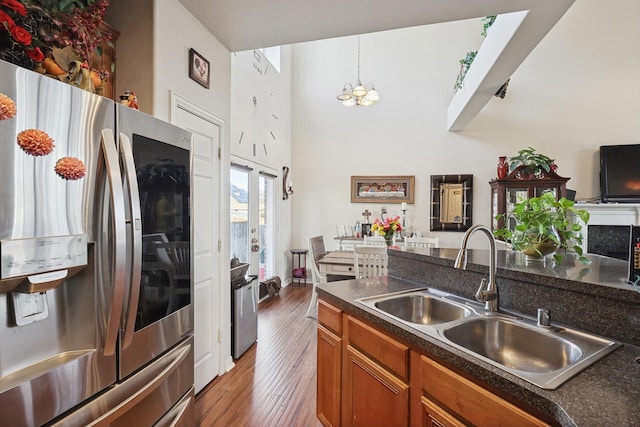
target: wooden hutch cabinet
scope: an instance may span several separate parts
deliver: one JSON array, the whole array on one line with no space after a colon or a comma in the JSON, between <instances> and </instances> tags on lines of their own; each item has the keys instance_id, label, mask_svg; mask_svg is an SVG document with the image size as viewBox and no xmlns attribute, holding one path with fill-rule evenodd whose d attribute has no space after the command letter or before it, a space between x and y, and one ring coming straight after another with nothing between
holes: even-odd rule
<instances>
[{"instance_id":1,"label":"wooden hutch cabinet","mask_svg":"<svg viewBox=\"0 0 640 427\"><path fill-rule=\"evenodd\" d=\"M552 170L548 173L543 170L541 170L536 173L527 173L524 166L519 166L512 172L503 179L495 179L490 181L491 189L491 208L492 230L502 228L505 224L505 220L513 209L515 205L529 198L541 196L543 193L551 192L559 199L566 196L566 183L570 178L561 177ZM496 215L505 215L496 220ZM510 229L516 224L510 224Z\"/></svg>"}]
</instances>

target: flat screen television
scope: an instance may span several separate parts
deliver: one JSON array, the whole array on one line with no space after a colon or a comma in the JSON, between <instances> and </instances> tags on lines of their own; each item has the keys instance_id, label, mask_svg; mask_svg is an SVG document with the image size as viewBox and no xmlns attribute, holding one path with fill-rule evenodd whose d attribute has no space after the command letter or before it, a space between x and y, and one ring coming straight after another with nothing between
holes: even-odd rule
<instances>
[{"instance_id":1,"label":"flat screen television","mask_svg":"<svg viewBox=\"0 0 640 427\"><path fill-rule=\"evenodd\" d=\"M633 144L629 145L613 145L600 147L600 174L601 198L603 203L640 203L640 144Z\"/></svg>"}]
</instances>

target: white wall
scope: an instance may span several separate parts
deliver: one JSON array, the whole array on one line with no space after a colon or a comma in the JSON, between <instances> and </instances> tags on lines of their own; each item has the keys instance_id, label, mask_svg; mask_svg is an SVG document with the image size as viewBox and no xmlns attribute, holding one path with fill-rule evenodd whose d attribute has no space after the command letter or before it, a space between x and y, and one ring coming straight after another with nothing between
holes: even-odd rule
<instances>
[{"instance_id":1,"label":"white wall","mask_svg":"<svg viewBox=\"0 0 640 427\"><path fill-rule=\"evenodd\" d=\"M176 0L154 0L154 36L153 40L154 58L154 116L169 120L169 91L173 91L229 123L230 107L230 53L207 29ZM194 49L210 62L210 88L206 89L188 76L188 60L190 47Z\"/></svg>"},{"instance_id":2,"label":"white wall","mask_svg":"<svg viewBox=\"0 0 640 427\"><path fill-rule=\"evenodd\" d=\"M276 70L260 52L248 51L233 53L231 57L231 105L230 150L235 162L248 165L257 170L264 170L278 176L276 187L276 203L277 227L276 245L277 249L276 266L276 274L286 281L290 276L291 266L290 256L291 216L291 199L282 200L282 166L291 167L291 104L292 46L282 46L280 58L280 73ZM293 169L288 179L295 179L296 173Z\"/></svg>"},{"instance_id":3,"label":"white wall","mask_svg":"<svg viewBox=\"0 0 640 427\"><path fill-rule=\"evenodd\" d=\"M350 203L350 175L416 175L415 205L409 205L407 222L415 230L429 230L430 174L474 174L474 223L490 224L490 188L487 182L495 177L498 155L514 156L519 149L531 146L555 159L561 176L571 177L567 187L578 191L578 199L599 196L597 153L599 145L640 143L640 84L636 77L640 72L640 28L636 22L640 12L640 2L632 0L578 0L513 75L505 99L494 98L463 132L454 133L446 131L446 113L459 67L458 61L481 44L482 23L478 19L365 35L361 37L361 80L375 84L382 99L372 107L342 107L335 98L345 82L355 82L356 76L357 38L349 37L294 45L293 118L293 170L297 171L293 208L292 246L304 245L309 235L322 234L331 248L336 224L352 224L362 219L361 213L366 207L378 217L382 206L399 213L399 205ZM458 247L462 234L453 232L439 232L441 246Z\"/></svg>"}]
</instances>

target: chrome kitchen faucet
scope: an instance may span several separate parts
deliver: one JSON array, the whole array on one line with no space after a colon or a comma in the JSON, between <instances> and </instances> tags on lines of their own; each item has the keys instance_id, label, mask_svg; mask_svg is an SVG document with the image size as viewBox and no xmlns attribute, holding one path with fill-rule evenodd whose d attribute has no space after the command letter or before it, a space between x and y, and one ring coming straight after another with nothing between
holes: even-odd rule
<instances>
[{"instance_id":1,"label":"chrome kitchen faucet","mask_svg":"<svg viewBox=\"0 0 640 427\"><path fill-rule=\"evenodd\" d=\"M466 231L461 242L461 246L454 264L454 268L466 270L467 262L467 243L471 235L477 231L481 231L488 237L490 246L489 275L489 279L483 278L479 287L475 295L476 300L480 302L485 302L485 309L492 311L498 311L498 296L497 285L495 280L496 276L496 246L495 239L490 229L483 225L474 225Z\"/></svg>"}]
</instances>

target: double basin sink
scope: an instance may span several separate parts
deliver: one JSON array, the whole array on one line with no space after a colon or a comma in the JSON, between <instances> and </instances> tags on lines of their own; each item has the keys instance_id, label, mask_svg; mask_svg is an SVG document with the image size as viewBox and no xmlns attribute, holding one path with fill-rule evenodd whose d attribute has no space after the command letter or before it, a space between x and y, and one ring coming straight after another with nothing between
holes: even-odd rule
<instances>
[{"instance_id":1,"label":"double basin sink","mask_svg":"<svg viewBox=\"0 0 640 427\"><path fill-rule=\"evenodd\" d=\"M436 338L462 351L544 389L554 389L619 346L617 342L569 328L556 326L547 327L537 326L535 321L507 314L485 310L482 306L472 301L429 288L415 290L358 299L357 302L431 337Z\"/></svg>"}]
</instances>

